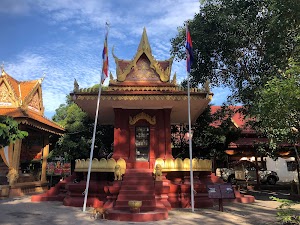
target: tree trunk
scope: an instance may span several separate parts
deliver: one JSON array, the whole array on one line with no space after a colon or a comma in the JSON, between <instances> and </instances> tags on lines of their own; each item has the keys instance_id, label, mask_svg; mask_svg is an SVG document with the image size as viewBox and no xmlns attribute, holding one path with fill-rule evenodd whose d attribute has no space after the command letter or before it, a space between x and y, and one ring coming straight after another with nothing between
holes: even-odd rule
<instances>
[{"instance_id":1,"label":"tree trunk","mask_svg":"<svg viewBox=\"0 0 300 225\"><path fill-rule=\"evenodd\" d=\"M300 192L299 188L300 190L299 185L300 180L299 165L299 156L298 151L296 147L296 145L294 145L294 148L296 156L295 159L296 159L296 163L297 167L296 166L297 170L298 181L297 184L297 194L300 194Z\"/></svg>"},{"instance_id":2,"label":"tree trunk","mask_svg":"<svg viewBox=\"0 0 300 225\"><path fill-rule=\"evenodd\" d=\"M259 169L258 165L257 156L255 152L255 158L256 172L257 186L258 190L262 189L261 188L260 183L260 177L258 171L259 173L258 169Z\"/></svg>"}]
</instances>

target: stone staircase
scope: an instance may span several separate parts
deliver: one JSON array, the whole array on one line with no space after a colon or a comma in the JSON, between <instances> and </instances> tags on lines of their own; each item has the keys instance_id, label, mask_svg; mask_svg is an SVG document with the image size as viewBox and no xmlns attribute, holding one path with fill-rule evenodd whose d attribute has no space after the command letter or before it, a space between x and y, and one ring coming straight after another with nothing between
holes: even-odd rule
<instances>
[{"instance_id":1,"label":"stone staircase","mask_svg":"<svg viewBox=\"0 0 300 225\"><path fill-rule=\"evenodd\" d=\"M123 221L132 221L136 222L160 220L168 218L168 209L162 206L161 204L157 205L155 189L155 183L154 179L152 175L153 170L149 169L127 169L123 179L119 193L113 208L108 210L108 214L107 219ZM132 213L127 202L131 200L142 201L142 206L139 213Z\"/></svg>"},{"instance_id":2,"label":"stone staircase","mask_svg":"<svg viewBox=\"0 0 300 225\"><path fill-rule=\"evenodd\" d=\"M141 212L150 211L154 210L156 206L155 201L155 195L154 180L152 176L152 170L146 169L131 169L126 171L118 197L116 201L115 209L122 210L129 210L128 201L133 200L143 201L142 202Z\"/></svg>"}]
</instances>

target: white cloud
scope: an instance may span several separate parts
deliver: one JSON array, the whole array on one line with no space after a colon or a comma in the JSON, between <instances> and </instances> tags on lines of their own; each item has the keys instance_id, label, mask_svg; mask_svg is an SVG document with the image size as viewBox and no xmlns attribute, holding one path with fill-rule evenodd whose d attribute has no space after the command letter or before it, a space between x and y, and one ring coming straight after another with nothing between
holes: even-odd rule
<instances>
[{"instance_id":1,"label":"white cloud","mask_svg":"<svg viewBox=\"0 0 300 225\"><path fill-rule=\"evenodd\" d=\"M5 70L17 80L29 80L41 78L45 72L47 74L43 82L43 93L46 116L52 116L61 103L65 103L65 98L73 89L74 77L78 82L81 88L91 87L99 82L102 61L101 56L105 31L104 27L105 21L110 21L109 44L109 50L115 45L115 53L120 59L130 60L135 54L143 31L143 27L147 27L147 33L154 57L159 60L164 60L170 58L170 39L176 35L178 26L182 26L185 20L192 19L195 13L199 11L200 4L198 0L167 0L163 1L157 0L150 1L116 0L109 1L87 0L58 0L44 1L29 0L25 1L17 0L1 0L0 5L0 13L5 5L14 13L36 13L48 22L49 26L58 27L61 37L42 45L36 43L34 48L26 48L17 56L11 58L9 62L5 62ZM185 62L174 61L172 68L172 75L177 72L177 82L179 83L186 78ZM115 76L115 64L110 51L109 57L110 65L109 69ZM218 94L221 90L217 89L213 101L218 103L218 99L224 99L224 93ZM66 34L70 35L71 39L62 36Z\"/></svg>"},{"instance_id":2,"label":"white cloud","mask_svg":"<svg viewBox=\"0 0 300 225\"><path fill-rule=\"evenodd\" d=\"M0 13L18 14L20 15L27 14L30 10L30 5L28 1L12 0L1 0L0 3Z\"/></svg>"}]
</instances>

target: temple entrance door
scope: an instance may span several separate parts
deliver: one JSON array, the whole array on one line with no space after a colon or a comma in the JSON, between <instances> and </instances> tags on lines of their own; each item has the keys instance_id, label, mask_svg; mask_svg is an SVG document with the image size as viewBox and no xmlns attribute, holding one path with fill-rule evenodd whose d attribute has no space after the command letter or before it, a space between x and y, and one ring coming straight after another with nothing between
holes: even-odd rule
<instances>
[{"instance_id":1,"label":"temple entrance door","mask_svg":"<svg viewBox=\"0 0 300 225\"><path fill-rule=\"evenodd\" d=\"M135 137L136 155L136 160L139 161L148 161L149 159L150 140L150 130L149 126L136 126L135 131Z\"/></svg>"}]
</instances>

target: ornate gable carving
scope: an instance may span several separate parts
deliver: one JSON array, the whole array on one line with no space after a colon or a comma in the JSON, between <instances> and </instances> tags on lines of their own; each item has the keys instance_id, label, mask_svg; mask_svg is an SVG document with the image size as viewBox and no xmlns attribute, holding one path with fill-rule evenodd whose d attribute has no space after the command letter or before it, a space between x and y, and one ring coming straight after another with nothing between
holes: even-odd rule
<instances>
[{"instance_id":1,"label":"ornate gable carving","mask_svg":"<svg viewBox=\"0 0 300 225\"><path fill-rule=\"evenodd\" d=\"M24 100L23 104L25 108L26 106L30 109L34 111L38 112L43 115L44 111L43 103L42 98L42 94L41 83L43 79L39 79L41 80L37 80L37 81L34 88L32 90L26 97Z\"/></svg>"},{"instance_id":2,"label":"ornate gable carving","mask_svg":"<svg viewBox=\"0 0 300 225\"><path fill-rule=\"evenodd\" d=\"M40 99L38 91L37 93L36 91L28 105L28 109L29 108L35 111L40 111L41 107L40 106Z\"/></svg>"},{"instance_id":3,"label":"ornate gable carving","mask_svg":"<svg viewBox=\"0 0 300 225\"><path fill-rule=\"evenodd\" d=\"M145 28L144 28L142 36L137 52L132 61L121 60L116 57L112 51L115 62L117 66L116 70L117 76L117 81L122 82L126 80L135 81L153 81L170 82L170 76L173 59L172 56L170 59L163 61L158 61L153 57Z\"/></svg>"},{"instance_id":4,"label":"ornate gable carving","mask_svg":"<svg viewBox=\"0 0 300 225\"><path fill-rule=\"evenodd\" d=\"M1 82L0 80L0 106L11 106L15 104L15 102L12 96L13 96L13 95L9 89L7 84L3 81Z\"/></svg>"},{"instance_id":5,"label":"ornate gable carving","mask_svg":"<svg viewBox=\"0 0 300 225\"><path fill-rule=\"evenodd\" d=\"M160 81L159 75L157 73L153 68L151 68L150 62L146 55L142 55L139 59L136 64L129 73L126 78L127 81Z\"/></svg>"}]
</instances>

